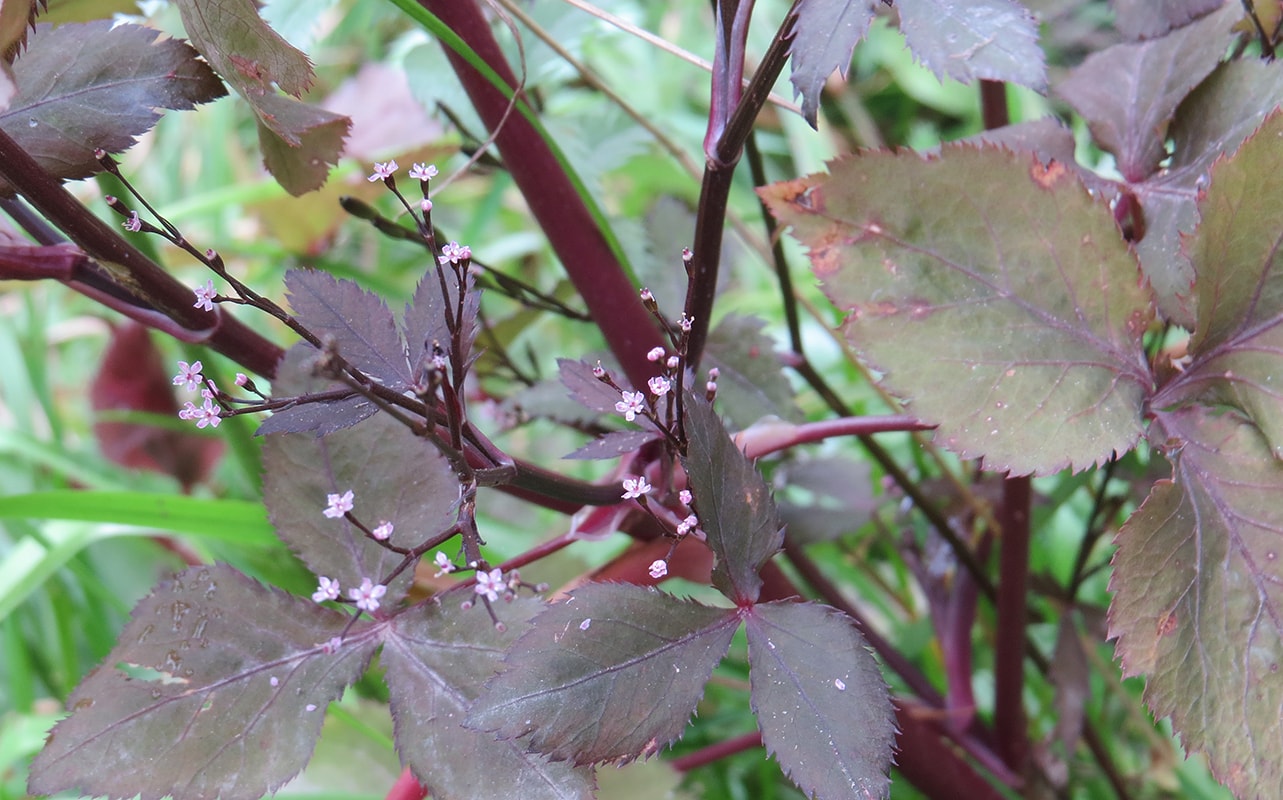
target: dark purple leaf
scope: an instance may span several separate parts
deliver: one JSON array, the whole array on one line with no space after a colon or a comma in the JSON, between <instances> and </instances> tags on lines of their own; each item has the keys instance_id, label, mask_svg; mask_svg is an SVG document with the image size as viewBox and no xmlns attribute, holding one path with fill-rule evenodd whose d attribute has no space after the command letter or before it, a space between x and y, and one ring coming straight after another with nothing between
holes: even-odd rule
<instances>
[{"instance_id":1,"label":"dark purple leaf","mask_svg":"<svg viewBox=\"0 0 1283 800\"><path fill-rule=\"evenodd\" d=\"M885 384L910 400L910 410L921 419L941 425L936 440L965 457L985 457L987 468L1019 474L1054 472L1068 466L1078 470L1130 449L1141 433L1142 412L1152 381L1141 343L1153 313L1135 261L1105 205L1091 198L1064 164L1045 166L1031 155L947 144L938 158L925 159L911 152L872 152L831 162L831 174L797 179L760 190L772 211L810 250L810 258L829 298L848 315L843 331L860 353L885 374Z\"/></svg>"},{"instance_id":2,"label":"dark purple leaf","mask_svg":"<svg viewBox=\"0 0 1283 800\"><path fill-rule=\"evenodd\" d=\"M434 343L439 344L448 355L451 351L451 337L447 315L452 319L461 315L461 320L458 325L462 335L462 358L468 365L473 361L472 350L479 327L478 319L480 295L471 276L466 277L465 295L461 313L459 308L458 295L459 288L451 269L438 267L434 263L420 281L413 297L406 307L403 315L404 337L409 349L411 365L418 371L432 356ZM442 286L442 276L445 284L444 292ZM444 275L437 274L443 268Z\"/></svg>"},{"instance_id":3,"label":"dark purple leaf","mask_svg":"<svg viewBox=\"0 0 1283 800\"><path fill-rule=\"evenodd\" d=\"M324 517L327 495L353 491L355 504L352 514L371 530L385 520L395 525L389 543L410 549L452 525L459 492L458 480L438 450L387 415L378 415L356 426L322 438L295 434L268 437L264 445L264 500L278 534L317 575L339 580L345 592L368 578L377 583L402 561L402 556L379 545L346 519ZM385 605L395 605L410 582L413 570L406 570L388 588Z\"/></svg>"},{"instance_id":4,"label":"dark purple leaf","mask_svg":"<svg viewBox=\"0 0 1283 800\"><path fill-rule=\"evenodd\" d=\"M743 430L767 415L797 422L802 416L793 401L794 392L785 375L773 341L762 332L765 322L757 318L732 314L723 318L708 336L704 367L720 369L718 400L722 411L735 427Z\"/></svg>"},{"instance_id":5,"label":"dark purple leaf","mask_svg":"<svg viewBox=\"0 0 1283 800\"><path fill-rule=\"evenodd\" d=\"M351 617L259 584L227 566L201 567L184 571L140 602L107 660L87 676L67 701L72 714L57 725L33 765L29 789L38 795L67 791L151 800L171 795L177 800L254 800L277 789L306 765L319 735L327 706L364 671L377 643L360 626L351 630L335 653L325 643L343 634Z\"/></svg>"},{"instance_id":6,"label":"dark purple leaf","mask_svg":"<svg viewBox=\"0 0 1283 800\"><path fill-rule=\"evenodd\" d=\"M278 409L260 425L255 434L261 436L284 433L312 433L319 438L352 426L376 413L379 408L361 395L352 394L341 399L323 402L303 403ZM273 383L274 397L297 396L306 393L316 393L347 388L338 381L328 381L312 377L312 364L320 353L309 344L300 342L289 349L279 364L276 378Z\"/></svg>"},{"instance_id":7,"label":"dark purple leaf","mask_svg":"<svg viewBox=\"0 0 1283 800\"><path fill-rule=\"evenodd\" d=\"M632 452L648 442L656 440L663 435L653 428L648 430L638 430L616 431L602 435L564 457L568 459L611 459Z\"/></svg>"},{"instance_id":8,"label":"dark purple leaf","mask_svg":"<svg viewBox=\"0 0 1283 800\"><path fill-rule=\"evenodd\" d=\"M650 756L681 735L717 662L725 655L739 620L735 610L707 607L649 589L623 584L590 584L577 589L570 598L550 607L534 619L534 626L513 645L505 660L507 669L488 682L467 719L469 727L496 733L509 740L530 734L530 747L553 758L583 764Z\"/></svg>"},{"instance_id":9,"label":"dark purple leaf","mask_svg":"<svg viewBox=\"0 0 1283 800\"><path fill-rule=\"evenodd\" d=\"M130 24L113 27L109 19L57 27L38 26L24 55L12 66L18 92L0 116L0 127L55 177L69 179L86 177L102 169L93 154L96 147L116 154L133 146L136 136L149 130L161 116L156 109L189 109L227 94L221 82L191 47L176 38L157 41L158 31ZM0 194L11 191L0 181Z\"/></svg>"},{"instance_id":10,"label":"dark purple leaf","mask_svg":"<svg viewBox=\"0 0 1283 800\"><path fill-rule=\"evenodd\" d=\"M782 546L783 531L766 483L749 460L732 441L714 409L707 401L688 394L685 404L686 414L685 430L689 441L689 454L683 461L694 498L694 507L715 558L712 580L714 586L738 604L757 600L761 589L760 569Z\"/></svg>"},{"instance_id":11,"label":"dark purple leaf","mask_svg":"<svg viewBox=\"0 0 1283 800\"><path fill-rule=\"evenodd\" d=\"M265 166L282 187L292 195L298 196L317 189L325 183L331 166L336 165L343 152L343 142L351 126L350 118L308 105L294 99L278 95L265 95L254 102L259 118L258 135Z\"/></svg>"},{"instance_id":12,"label":"dark purple leaf","mask_svg":"<svg viewBox=\"0 0 1283 800\"><path fill-rule=\"evenodd\" d=\"M981 79L1010 82L1043 91L1046 85L1046 71L1042 49L1038 46L1038 22L1029 11L1014 0L896 0L901 29L909 47L920 62L942 79L947 76L966 83Z\"/></svg>"},{"instance_id":13,"label":"dark purple leaf","mask_svg":"<svg viewBox=\"0 0 1283 800\"><path fill-rule=\"evenodd\" d=\"M386 386L400 390L408 388L411 382L411 373L405 346L392 314L382 299L347 280L338 280L324 272L297 269L288 271L284 281L289 294L289 302L298 320L321 339L332 337L342 358Z\"/></svg>"},{"instance_id":14,"label":"dark purple leaf","mask_svg":"<svg viewBox=\"0 0 1283 800\"><path fill-rule=\"evenodd\" d=\"M1116 27L1129 39L1144 39L1160 36L1172 29L1186 25L1201 16L1223 5L1226 0L1111 0L1116 16Z\"/></svg>"},{"instance_id":15,"label":"dark purple leaf","mask_svg":"<svg viewBox=\"0 0 1283 800\"><path fill-rule=\"evenodd\" d=\"M850 619L831 608L810 604L783 602L755 605L743 615L748 638L752 704L766 747L804 793L819 800L886 797L895 731L894 714L886 684L865 641Z\"/></svg>"},{"instance_id":16,"label":"dark purple leaf","mask_svg":"<svg viewBox=\"0 0 1283 800\"><path fill-rule=\"evenodd\" d=\"M1199 208L1202 221L1186 245L1196 274L1197 326L1189 345L1190 365L1154 399L1158 407L1170 407L1182 400L1195 399L1209 405L1236 407L1259 428L1276 457L1283 457L1283 267L1280 246L1283 241L1283 186L1276 177L1283 171L1283 113L1274 112L1232 157L1214 164L1210 186Z\"/></svg>"},{"instance_id":17,"label":"dark purple leaf","mask_svg":"<svg viewBox=\"0 0 1283 800\"><path fill-rule=\"evenodd\" d=\"M1239 797L1273 797L1283 783L1283 673L1283 573L1279 566L1283 547L1283 464L1276 460L1256 427L1235 414L1193 405L1159 413L1148 434L1153 446L1167 450L1173 466L1172 480L1158 482L1147 500L1119 531L1111 587L1115 593L1110 612L1110 630L1126 675L1146 675L1146 703L1158 717L1168 717L1190 751L1206 753L1214 774Z\"/></svg>"},{"instance_id":18,"label":"dark purple leaf","mask_svg":"<svg viewBox=\"0 0 1283 800\"><path fill-rule=\"evenodd\" d=\"M524 740L499 741L492 735L464 728L462 722L485 681L497 672L505 651L529 625L528 620L544 607L535 600L522 599L494 607L507 630L497 631L481 609L462 611L433 602L395 618L384 630L384 646L381 659L390 693L398 750L404 760L438 800L467 800L478 797L509 797L536 800L585 800L592 797L592 773L530 753Z\"/></svg>"},{"instance_id":19,"label":"dark purple leaf","mask_svg":"<svg viewBox=\"0 0 1283 800\"><path fill-rule=\"evenodd\" d=\"M801 0L797 7L797 20L791 51L792 58L791 79L795 94L802 96L802 114L812 127L816 127L820 95L826 80L836 70L845 78L849 69L855 45L866 35L879 0Z\"/></svg>"},{"instance_id":20,"label":"dark purple leaf","mask_svg":"<svg viewBox=\"0 0 1283 800\"><path fill-rule=\"evenodd\" d=\"M1130 181L1140 181L1152 174L1166 154L1166 129L1180 102L1215 69L1228 47L1232 28L1242 10L1228 4L1222 11L1161 38L1139 43L1119 44L1091 55L1058 84L1056 91L1087 120L1097 144L1116 156L1119 171Z\"/></svg>"},{"instance_id":21,"label":"dark purple leaf","mask_svg":"<svg viewBox=\"0 0 1283 800\"><path fill-rule=\"evenodd\" d=\"M1192 329L1197 311L1193 299L1187 300L1195 274L1181 249L1181 233L1192 233L1197 222L1196 199L1200 186L1207 181L1212 163L1224 153L1233 151L1260 125L1266 114L1283 102L1283 65L1247 59L1223 64L1181 104L1169 132L1174 144L1171 165L1133 188L1142 205L1146 221L1146 234L1135 247L1164 317Z\"/></svg>"}]
</instances>

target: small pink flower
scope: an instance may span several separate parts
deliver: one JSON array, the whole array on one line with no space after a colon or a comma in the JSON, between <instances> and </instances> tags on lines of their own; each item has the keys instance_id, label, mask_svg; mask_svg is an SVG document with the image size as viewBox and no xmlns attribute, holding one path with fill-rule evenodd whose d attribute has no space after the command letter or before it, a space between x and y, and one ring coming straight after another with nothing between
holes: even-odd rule
<instances>
[{"instance_id":1,"label":"small pink flower","mask_svg":"<svg viewBox=\"0 0 1283 800\"><path fill-rule=\"evenodd\" d=\"M200 414L200 410L193 402L187 401L182 409L178 413L178 417L183 420L194 420L198 418Z\"/></svg>"},{"instance_id":2,"label":"small pink flower","mask_svg":"<svg viewBox=\"0 0 1283 800\"><path fill-rule=\"evenodd\" d=\"M131 211L128 219L123 223L123 227L128 231L133 232L138 232L141 230L142 224L138 214L136 211Z\"/></svg>"},{"instance_id":3,"label":"small pink flower","mask_svg":"<svg viewBox=\"0 0 1283 800\"><path fill-rule=\"evenodd\" d=\"M322 575L318 580L318 588L313 592L312 597L313 601L318 603L335 600L339 597L340 591L340 583L337 579L333 580Z\"/></svg>"},{"instance_id":4,"label":"small pink flower","mask_svg":"<svg viewBox=\"0 0 1283 800\"><path fill-rule=\"evenodd\" d=\"M634 478L627 478L623 480L623 485L624 491L622 498L626 500L639 498L649 493L653 487L649 484L644 476Z\"/></svg>"},{"instance_id":5,"label":"small pink flower","mask_svg":"<svg viewBox=\"0 0 1283 800\"><path fill-rule=\"evenodd\" d=\"M663 358L664 358L665 352L664 347L657 346L648 351L647 356L648 361L656 362Z\"/></svg>"},{"instance_id":6,"label":"small pink flower","mask_svg":"<svg viewBox=\"0 0 1283 800\"><path fill-rule=\"evenodd\" d=\"M648 386L651 392L657 397L665 395L671 388L671 382L666 378L662 376L655 376L648 380Z\"/></svg>"},{"instance_id":7,"label":"small pink flower","mask_svg":"<svg viewBox=\"0 0 1283 800\"><path fill-rule=\"evenodd\" d=\"M363 578L361 585L357 588L349 590L349 597L354 600L358 609L372 613L380 607L380 600L386 593L386 586L373 584L369 578Z\"/></svg>"},{"instance_id":8,"label":"small pink flower","mask_svg":"<svg viewBox=\"0 0 1283 800\"><path fill-rule=\"evenodd\" d=\"M677 527L677 532L679 536L685 536L698 527L699 521L696 515L692 514L686 517Z\"/></svg>"},{"instance_id":9,"label":"small pink flower","mask_svg":"<svg viewBox=\"0 0 1283 800\"><path fill-rule=\"evenodd\" d=\"M215 405L209 397L206 397L203 404L200 408L195 410L195 414L188 419L197 419L197 428L203 428L207 426L217 428L221 422L221 409Z\"/></svg>"},{"instance_id":10,"label":"small pink flower","mask_svg":"<svg viewBox=\"0 0 1283 800\"><path fill-rule=\"evenodd\" d=\"M438 577L453 572L455 568L452 562L441 550L435 554L434 561L439 570L435 573L434 577Z\"/></svg>"},{"instance_id":11,"label":"small pink flower","mask_svg":"<svg viewBox=\"0 0 1283 800\"><path fill-rule=\"evenodd\" d=\"M667 573L667 563L663 560L655 560L649 567L649 573L652 578L656 580L663 578Z\"/></svg>"},{"instance_id":12,"label":"small pink flower","mask_svg":"<svg viewBox=\"0 0 1283 800\"><path fill-rule=\"evenodd\" d=\"M342 644L342 637L336 635L321 645L323 654L332 654L338 651Z\"/></svg>"},{"instance_id":13,"label":"small pink flower","mask_svg":"<svg viewBox=\"0 0 1283 800\"><path fill-rule=\"evenodd\" d=\"M688 506L693 502L693 495L689 489L684 489L679 492L679 501Z\"/></svg>"},{"instance_id":14,"label":"small pink flower","mask_svg":"<svg viewBox=\"0 0 1283 800\"><path fill-rule=\"evenodd\" d=\"M425 198L420 201L420 207L422 212L426 214L432 210L433 204L431 200L427 198Z\"/></svg>"},{"instance_id":15,"label":"small pink flower","mask_svg":"<svg viewBox=\"0 0 1283 800\"><path fill-rule=\"evenodd\" d=\"M457 264L462 260L471 260L472 254L469 246L462 246L453 241L442 248L442 255L438 257L439 263L443 266L447 264Z\"/></svg>"},{"instance_id":16,"label":"small pink flower","mask_svg":"<svg viewBox=\"0 0 1283 800\"><path fill-rule=\"evenodd\" d=\"M665 365L671 370L675 370L679 367L680 363L680 358L674 355L669 357Z\"/></svg>"},{"instance_id":17,"label":"small pink flower","mask_svg":"<svg viewBox=\"0 0 1283 800\"><path fill-rule=\"evenodd\" d=\"M493 602L497 600L500 592L507 589L500 569L496 568L488 572L478 571L476 575L476 583L473 590L476 594L485 596L489 601Z\"/></svg>"},{"instance_id":18,"label":"small pink flower","mask_svg":"<svg viewBox=\"0 0 1283 800\"><path fill-rule=\"evenodd\" d=\"M635 392L623 391L621 395L623 399L615 404L616 411L624 416L627 421L633 421L638 414L642 413L645 407L644 402L644 394L640 392Z\"/></svg>"},{"instance_id":19,"label":"small pink flower","mask_svg":"<svg viewBox=\"0 0 1283 800\"><path fill-rule=\"evenodd\" d=\"M600 379L605 377L607 373L599 360L592 369L592 372L595 378Z\"/></svg>"},{"instance_id":20,"label":"small pink flower","mask_svg":"<svg viewBox=\"0 0 1283 800\"><path fill-rule=\"evenodd\" d=\"M425 181L437 176L438 170L435 165L427 165L420 163L414 163L409 173L409 177L416 180Z\"/></svg>"},{"instance_id":21,"label":"small pink flower","mask_svg":"<svg viewBox=\"0 0 1283 800\"><path fill-rule=\"evenodd\" d=\"M234 382L236 386L240 387L244 387L247 383L249 379L244 373L236 372Z\"/></svg>"},{"instance_id":22,"label":"small pink flower","mask_svg":"<svg viewBox=\"0 0 1283 800\"><path fill-rule=\"evenodd\" d=\"M640 299L645 303L649 303L655 301L652 292L648 288L644 288L640 290Z\"/></svg>"},{"instance_id":23,"label":"small pink flower","mask_svg":"<svg viewBox=\"0 0 1283 800\"><path fill-rule=\"evenodd\" d=\"M389 161L380 163L376 162L374 165L374 172L366 179L370 182L389 179L399 167L394 159Z\"/></svg>"},{"instance_id":24,"label":"small pink flower","mask_svg":"<svg viewBox=\"0 0 1283 800\"><path fill-rule=\"evenodd\" d=\"M374 538L380 541L386 541L392 535L394 528L393 522L388 521L383 521L371 531Z\"/></svg>"},{"instance_id":25,"label":"small pink flower","mask_svg":"<svg viewBox=\"0 0 1283 800\"><path fill-rule=\"evenodd\" d=\"M202 364L199 360L189 364L184 361L178 361L179 373L173 377L172 384L182 386L188 391L196 391L202 386L202 378L201 374Z\"/></svg>"},{"instance_id":26,"label":"small pink flower","mask_svg":"<svg viewBox=\"0 0 1283 800\"><path fill-rule=\"evenodd\" d=\"M689 333L693 324L693 318L690 317L683 313L679 321L679 326L682 331Z\"/></svg>"},{"instance_id":27,"label":"small pink flower","mask_svg":"<svg viewBox=\"0 0 1283 800\"><path fill-rule=\"evenodd\" d=\"M352 491L348 490L343 495L335 494L327 494L327 507L323 513L328 518L340 518L353 509L354 505L354 496Z\"/></svg>"},{"instance_id":28,"label":"small pink flower","mask_svg":"<svg viewBox=\"0 0 1283 800\"><path fill-rule=\"evenodd\" d=\"M217 295L212 278L202 286L197 287L194 291L196 301L192 306L207 311L213 311L214 307L214 301Z\"/></svg>"}]
</instances>

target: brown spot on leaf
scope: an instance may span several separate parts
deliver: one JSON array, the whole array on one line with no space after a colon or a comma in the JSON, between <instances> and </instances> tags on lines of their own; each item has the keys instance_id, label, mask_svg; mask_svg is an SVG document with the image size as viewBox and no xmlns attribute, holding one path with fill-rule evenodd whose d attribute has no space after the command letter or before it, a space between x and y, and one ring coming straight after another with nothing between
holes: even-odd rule
<instances>
[{"instance_id":1,"label":"brown spot on leaf","mask_svg":"<svg viewBox=\"0 0 1283 800\"><path fill-rule=\"evenodd\" d=\"M1156 631L1159 638L1170 635L1175 630L1178 620L1177 612L1175 609L1161 616L1157 622Z\"/></svg>"},{"instance_id":2,"label":"brown spot on leaf","mask_svg":"<svg viewBox=\"0 0 1283 800\"><path fill-rule=\"evenodd\" d=\"M1068 168L1062 163L1052 159L1048 164L1044 165L1036 157L1032 162L1030 168L1030 177L1043 188L1051 188L1060 180L1069 174Z\"/></svg>"}]
</instances>

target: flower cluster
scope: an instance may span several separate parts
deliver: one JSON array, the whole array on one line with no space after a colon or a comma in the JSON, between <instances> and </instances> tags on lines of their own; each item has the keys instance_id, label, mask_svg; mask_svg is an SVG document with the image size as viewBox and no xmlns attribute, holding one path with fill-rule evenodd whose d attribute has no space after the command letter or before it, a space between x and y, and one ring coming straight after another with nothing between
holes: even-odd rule
<instances>
[{"instance_id":1,"label":"flower cluster","mask_svg":"<svg viewBox=\"0 0 1283 800\"><path fill-rule=\"evenodd\" d=\"M196 361L191 363L178 361L179 372L173 377L172 383L176 386L181 386L188 391L201 391L203 402L199 407L193 401L187 401L178 413L179 418L188 421L195 421L198 428L212 427L217 428L221 422L222 409L216 402L217 387L213 382L202 375L202 362Z\"/></svg>"}]
</instances>

